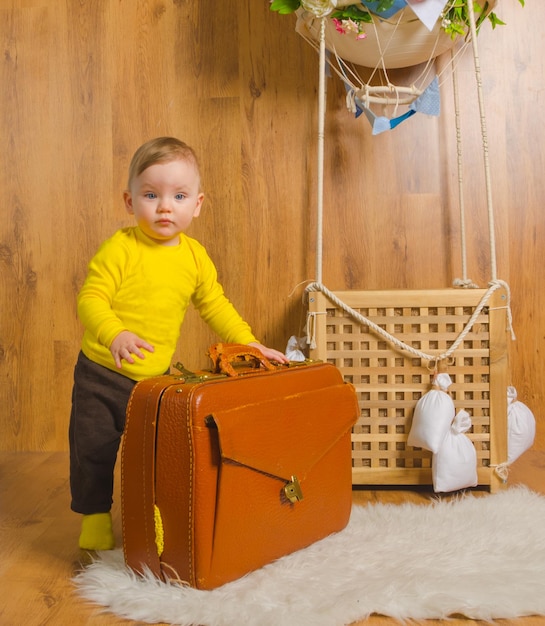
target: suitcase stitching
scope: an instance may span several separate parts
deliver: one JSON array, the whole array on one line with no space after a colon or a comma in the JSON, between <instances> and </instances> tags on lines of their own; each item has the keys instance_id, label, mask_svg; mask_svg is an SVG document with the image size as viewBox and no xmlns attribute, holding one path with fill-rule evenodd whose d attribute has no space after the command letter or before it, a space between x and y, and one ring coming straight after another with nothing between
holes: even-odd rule
<instances>
[{"instance_id":1,"label":"suitcase stitching","mask_svg":"<svg viewBox=\"0 0 545 626\"><path fill-rule=\"evenodd\" d=\"M159 556L157 550L153 556L150 550L149 521L148 516L146 513L146 506L149 502L149 496L151 496L151 510L153 510L154 501L153 492L153 474L151 484L151 494L148 494L147 481L148 474L145 459L148 451L147 444L149 437L148 429L150 425L148 419L149 408L151 399L154 398L153 393L158 386L162 387L161 381L157 381L149 390L146 400L144 415L145 419L144 426L142 430L142 444L143 471L142 475L144 512L144 539L147 562L147 566L151 568L152 560L160 565ZM127 406L126 415L125 434L128 430L129 423L133 410L133 405L134 389ZM126 536L125 527L125 519L123 515L122 524L124 552L127 554ZM157 423L155 419L155 426L152 430L153 440L155 440ZM125 473L122 468L122 492L125 479ZM151 448L152 459L155 458L154 444ZM124 450L123 450L121 461L123 465L125 460ZM152 471L155 463L151 463ZM153 529L155 539L155 523Z\"/></svg>"},{"instance_id":2,"label":"suitcase stitching","mask_svg":"<svg viewBox=\"0 0 545 626\"><path fill-rule=\"evenodd\" d=\"M156 542L156 536L155 519L153 509L155 504L154 489L155 457L155 441L157 437L158 417L158 409L154 414L155 427L151 430L152 434L153 444L150 448L153 462L149 464L149 468L152 473L150 482L151 488L149 507L147 507L151 513L153 520L153 544L155 552L152 557L151 551L150 540L151 536L149 530L149 518L147 514L144 515L146 551L148 563L151 563L152 559L158 561L160 569L162 570ZM145 427L143 439L143 458L144 480L144 501L146 504L146 490L147 482L145 478L147 467L146 458L148 429ZM163 388L163 381L158 381L152 387L146 399L146 407L145 414L147 417L150 399L154 398L153 393L157 387ZM157 405L160 406L161 399L159 398Z\"/></svg>"},{"instance_id":3,"label":"suitcase stitching","mask_svg":"<svg viewBox=\"0 0 545 626\"><path fill-rule=\"evenodd\" d=\"M190 389L186 403L186 426L188 441L189 463L189 489L188 524L188 542L189 570L189 578L192 585L196 585L196 574L194 568L194 562L195 556L193 553L193 526L192 522L193 518L193 472L194 468L193 447L193 443L191 435L190 407L191 403L191 398L193 389Z\"/></svg>"}]
</instances>

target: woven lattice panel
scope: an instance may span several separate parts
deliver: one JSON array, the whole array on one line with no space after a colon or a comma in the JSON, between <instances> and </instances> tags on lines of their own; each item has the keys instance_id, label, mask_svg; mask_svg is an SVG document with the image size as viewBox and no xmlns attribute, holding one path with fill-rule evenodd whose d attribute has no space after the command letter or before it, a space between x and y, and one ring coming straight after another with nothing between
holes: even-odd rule
<instances>
[{"instance_id":1,"label":"woven lattice panel","mask_svg":"<svg viewBox=\"0 0 545 626\"><path fill-rule=\"evenodd\" d=\"M361 413L352 435L352 459L354 484L431 484L431 453L425 449L414 448L406 443L415 406L419 398L429 390L434 368L433 362L402 350L330 302L321 293L313 293L310 310L316 313L318 347L311 356L332 362L342 373L345 381L352 383L356 389ZM433 304L426 292L394 292L396 305L391 307L384 303L385 294L381 291L378 303L371 304L372 292L358 292L361 302L354 302L353 291L350 307L400 341L424 353L432 355L444 353L456 341L479 302L481 293L472 294L469 302L450 303L443 297L437 297ZM440 368L447 371L453 383L449 390L457 410L464 409L470 414L473 425L468 435L476 447L479 479L482 484L490 484L490 466L497 461L491 457L491 340L489 308L485 306L472 328L450 360L440 362ZM458 294L457 290L447 290L447 294Z\"/></svg>"}]
</instances>

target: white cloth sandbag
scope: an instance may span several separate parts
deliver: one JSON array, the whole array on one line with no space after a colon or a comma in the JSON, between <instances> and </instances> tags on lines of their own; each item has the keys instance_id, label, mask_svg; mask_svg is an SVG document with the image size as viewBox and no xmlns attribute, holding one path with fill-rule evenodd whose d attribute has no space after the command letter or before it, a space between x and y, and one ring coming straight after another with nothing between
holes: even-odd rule
<instances>
[{"instance_id":1,"label":"white cloth sandbag","mask_svg":"<svg viewBox=\"0 0 545 626\"><path fill-rule=\"evenodd\" d=\"M435 375L433 382L433 388L421 397L416 405L410 430L407 441L408 445L426 449L436 453L439 449L450 427L455 416L455 407L452 399L446 392L452 382L449 375L445 373Z\"/></svg>"},{"instance_id":2,"label":"white cloth sandbag","mask_svg":"<svg viewBox=\"0 0 545 626\"><path fill-rule=\"evenodd\" d=\"M306 358L302 350L306 344L306 337L299 338L295 336L291 336L288 341L286 348L285 355L290 361L299 362L303 362Z\"/></svg>"},{"instance_id":3,"label":"white cloth sandbag","mask_svg":"<svg viewBox=\"0 0 545 626\"><path fill-rule=\"evenodd\" d=\"M517 392L514 386L507 387L508 411L508 464L514 462L518 457L532 446L534 442L536 427L535 417L531 411L527 406L517 399Z\"/></svg>"},{"instance_id":4,"label":"white cloth sandbag","mask_svg":"<svg viewBox=\"0 0 545 626\"><path fill-rule=\"evenodd\" d=\"M439 451L432 458L432 469L433 487L435 492L449 492L476 486L478 482L477 471L477 456L475 448L472 442L464 433L470 429L472 423L469 414L464 410L460 410L454 419L450 428L445 437Z\"/></svg>"}]
</instances>

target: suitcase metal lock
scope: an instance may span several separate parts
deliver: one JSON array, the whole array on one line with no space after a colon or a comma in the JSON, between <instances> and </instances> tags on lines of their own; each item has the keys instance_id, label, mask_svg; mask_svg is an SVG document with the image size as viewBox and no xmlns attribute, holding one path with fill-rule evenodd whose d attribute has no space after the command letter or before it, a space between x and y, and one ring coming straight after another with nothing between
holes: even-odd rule
<instances>
[{"instance_id":1,"label":"suitcase metal lock","mask_svg":"<svg viewBox=\"0 0 545 626\"><path fill-rule=\"evenodd\" d=\"M303 500L303 495L300 483L296 476L292 476L291 481L286 484L284 488L284 492L287 498L291 503L295 503L299 501Z\"/></svg>"}]
</instances>

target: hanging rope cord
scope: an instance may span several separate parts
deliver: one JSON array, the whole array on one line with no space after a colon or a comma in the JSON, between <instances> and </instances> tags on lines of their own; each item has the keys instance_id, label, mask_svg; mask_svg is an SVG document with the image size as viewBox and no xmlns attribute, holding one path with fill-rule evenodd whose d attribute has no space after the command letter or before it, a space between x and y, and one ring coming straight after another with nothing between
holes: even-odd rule
<instances>
[{"instance_id":1,"label":"hanging rope cord","mask_svg":"<svg viewBox=\"0 0 545 626\"><path fill-rule=\"evenodd\" d=\"M305 292L321 292L335 305L357 321L370 328L400 349L426 360L438 362L449 358L456 350L470 331L495 291L503 287L506 293L506 306L508 326L512 339L515 339L512 323L512 316L510 304L510 289L507 282L497 279L495 233L487 131L478 47L476 25L473 6L469 6L468 11L479 107L484 164L490 246L490 262L491 278L488 289L458 337L446 351L438 355L432 355L421 351L401 341L376 324L347 305L322 283L323 247L323 188L326 98L325 87L326 56L325 49L325 17L321 17L319 48L319 59L318 140L318 183L316 257L316 280L306 287ZM459 123L459 109L456 81L455 84L455 104L457 119L457 136L460 197L463 204L461 164L461 135ZM309 312L307 316L307 341L311 347L316 347L314 334L316 313ZM475 286L467 279L465 235L462 231L463 280L457 279L459 286ZM465 228L462 203L461 208L462 227Z\"/></svg>"},{"instance_id":2,"label":"hanging rope cord","mask_svg":"<svg viewBox=\"0 0 545 626\"><path fill-rule=\"evenodd\" d=\"M462 278L456 278L453 282L454 286L469 288L475 288L479 287L468 278L467 265L467 249L465 219L465 208L464 189L463 172L462 141L459 92L456 67L453 67L452 76L455 116L457 156L458 186L459 213L461 236L461 252ZM453 52L451 49L451 60L453 56Z\"/></svg>"},{"instance_id":3,"label":"hanging rope cord","mask_svg":"<svg viewBox=\"0 0 545 626\"><path fill-rule=\"evenodd\" d=\"M325 127L326 93L325 82L326 74L325 70L326 64L325 31L326 19L324 16L321 20L320 29L319 64L320 69L319 78L318 124L318 145L317 210L316 253L316 270L315 274L317 283L322 283L323 251L323 204L324 158Z\"/></svg>"},{"instance_id":4,"label":"hanging rope cord","mask_svg":"<svg viewBox=\"0 0 545 626\"><path fill-rule=\"evenodd\" d=\"M387 83L387 89L396 94L396 105L395 110L397 115L397 107L400 98L399 95L402 91L391 82L388 73L386 66L385 57L400 25L405 12L410 9L407 8L400 11L397 20L390 36L383 49L375 20L372 21L375 37L379 51L379 60L372 72L364 88L366 106L369 106L371 100L369 93L371 89L370 84L377 72L381 69ZM432 63L439 40L439 34L438 32L433 49L425 66L420 75L416 80L415 83L423 82L431 71ZM422 93L414 84L410 87L413 100ZM353 93L355 98L356 92Z\"/></svg>"},{"instance_id":5,"label":"hanging rope cord","mask_svg":"<svg viewBox=\"0 0 545 626\"><path fill-rule=\"evenodd\" d=\"M468 7L468 11L473 52L479 109L484 163L485 183L487 203L490 249L490 261L491 281L497 281L496 254L495 231L491 178L490 171L488 139L486 119L482 86L480 60L477 39L477 35L474 8L471 4Z\"/></svg>"}]
</instances>

